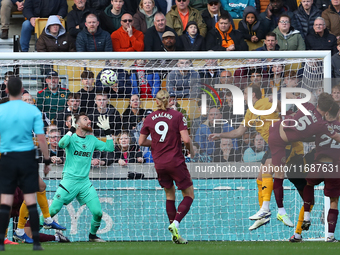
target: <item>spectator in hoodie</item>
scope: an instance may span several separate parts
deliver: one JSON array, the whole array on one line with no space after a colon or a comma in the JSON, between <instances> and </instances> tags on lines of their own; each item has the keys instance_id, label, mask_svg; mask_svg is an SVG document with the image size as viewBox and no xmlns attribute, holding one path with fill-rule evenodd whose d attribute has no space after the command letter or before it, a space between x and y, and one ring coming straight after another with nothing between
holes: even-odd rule
<instances>
[{"instance_id":1,"label":"spectator in hoodie","mask_svg":"<svg viewBox=\"0 0 340 255\"><path fill-rule=\"evenodd\" d=\"M97 16L94 14L87 15L84 29L78 33L76 41L76 48L77 52L112 52L112 42L110 36L110 34L99 27L99 22Z\"/></svg>"},{"instance_id":2,"label":"spectator in hoodie","mask_svg":"<svg viewBox=\"0 0 340 255\"><path fill-rule=\"evenodd\" d=\"M86 18L87 15L93 12L86 0L74 0L74 6L73 4L72 9L68 14L67 21L66 26L67 24L67 30L68 32L74 39L75 40L79 32L83 30L85 26L85 22Z\"/></svg>"},{"instance_id":3,"label":"spectator in hoodie","mask_svg":"<svg viewBox=\"0 0 340 255\"><path fill-rule=\"evenodd\" d=\"M22 52L28 52L29 48L29 44L32 33L36 24L36 18L47 18L52 15L57 15L61 20L67 16L67 10L68 8L66 0L57 0L46 2L46 5L42 4L41 0L26 0L24 4L23 14L26 20L23 22L21 32L20 43Z\"/></svg>"},{"instance_id":4,"label":"spectator in hoodie","mask_svg":"<svg viewBox=\"0 0 340 255\"><path fill-rule=\"evenodd\" d=\"M141 0L141 1L138 8L136 13L133 16L133 22L135 29L139 30L145 34L147 30L148 29L153 26L154 18L158 10L155 4L154 0Z\"/></svg>"},{"instance_id":5,"label":"spectator in hoodie","mask_svg":"<svg viewBox=\"0 0 340 255\"><path fill-rule=\"evenodd\" d=\"M128 52L143 51L144 49L144 34L140 31L134 28L133 25L133 20L131 14L127 13L126 13L122 16L121 21L121 27L117 30L111 34L111 38L114 52Z\"/></svg>"},{"instance_id":6,"label":"spectator in hoodie","mask_svg":"<svg viewBox=\"0 0 340 255\"><path fill-rule=\"evenodd\" d=\"M262 28L262 24L259 20L258 15L256 9L252 6L247 6L244 11L243 14L243 18L239 23L239 25L238 30L243 34L244 38L250 41L255 43L260 41L264 39L265 35Z\"/></svg>"},{"instance_id":7,"label":"spectator in hoodie","mask_svg":"<svg viewBox=\"0 0 340 255\"><path fill-rule=\"evenodd\" d=\"M220 0L208 0L207 7L207 9L203 11L201 15L207 27L207 31L209 31L214 28L215 28L215 25L218 21L221 15L228 16L233 28L235 29L234 23L232 18L228 11L224 10L221 5Z\"/></svg>"},{"instance_id":8,"label":"spectator in hoodie","mask_svg":"<svg viewBox=\"0 0 340 255\"><path fill-rule=\"evenodd\" d=\"M289 16L284 14L280 16L279 20L278 27L273 30L273 31L277 36L278 45L280 46L280 51L299 50L305 50L306 48L305 43L299 31L294 29L291 25L291 20Z\"/></svg>"},{"instance_id":9,"label":"spectator in hoodie","mask_svg":"<svg viewBox=\"0 0 340 255\"><path fill-rule=\"evenodd\" d=\"M221 16L218 22L216 23L215 28L209 31L206 38L206 50L223 51L248 51L248 46L244 39L244 38L241 32L233 29L229 20L227 16Z\"/></svg>"},{"instance_id":10,"label":"spectator in hoodie","mask_svg":"<svg viewBox=\"0 0 340 255\"><path fill-rule=\"evenodd\" d=\"M183 50L186 51L204 51L205 49L205 44L204 39L200 34L199 29L196 22L194 21L189 21L183 33L180 37L181 42L183 46Z\"/></svg>"},{"instance_id":11,"label":"spectator in hoodie","mask_svg":"<svg viewBox=\"0 0 340 255\"><path fill-rule=\"evenodd\" d=\"M260 21L262 22L262 26L265 34L272 31L278 26L278 22L281 15L284 14L288 15L292 19L294 15L289 9L285 4L284 6L283 0L270 0L270 2L265 12L261 13L259 17L260 17Z\"/></svg>"},{"instance_id":12,"label":"spectator in hoodie","mask_svg":"<svg viewBox=\"0 0 340 255\"><path fill-rule=\"evenodd\" d=\"M76 52L74 41L69 35L66 30L61 23L59 19L56 15L53 15L48 18L45 29L42 32L37 41L36 46L36 50L39 52Z\"/></svg>"},{"instance_id":13,"label":"spectator in hoodie","mask_svg":"<svg viewBox=\"0 0 340 255\"><path fill-rule=\"evenodd\" d=\"M99 14L100 25L102 29L110 33L111 34L115 31L121 26L120 22L123 15L126 12L124 8L124 0L111 0L111 4L109 5L102 11Z\"/></svg>"},{"instance_id":14,"label":"spectator in hoodie","mask_svg":"<svg viewBox=\"0 0 340 255\"><path fill-rule=\"evenodd\" d=\"M301 35L305 41L306 36L311 32L312 28L313 30L314 21L316 18L321 16L321 11L313 4L313 0L302 0L297 10L294 11L294 15L293 26L296 30L300 31Z\"/></svg>"},{"instance_id":15,"label":"spectator in hoodie","mask_svg":"<svg viewBox=\"0 0 340 255\"><path fill-rule=\"evenodd\" d=\"M319 17L315 19L313 29L312 29L310 34L306 36L306 49L309 50L331 50L332 55L334 55L337 51L337 41L336 37L332 34L331 35L326 27L325 20L321 17Z\"/></svg>"}]
</instances>

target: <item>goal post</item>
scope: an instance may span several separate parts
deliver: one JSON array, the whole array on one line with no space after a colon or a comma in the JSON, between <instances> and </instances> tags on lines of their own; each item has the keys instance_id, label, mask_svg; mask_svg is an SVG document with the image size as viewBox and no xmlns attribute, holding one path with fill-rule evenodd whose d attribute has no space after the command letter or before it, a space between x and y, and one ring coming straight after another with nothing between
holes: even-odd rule
<instances>
[{"instance_id":1,"label":"goal post","mask_svg":"<svg viewBox=\"0 0 340 255\"><path fill-rule=\"evenodd\" d=\"M58 71L61 86L67 88L72 92L77 92L83 87L80 75L84 70L93 71L95 82L99 73L106 68L116 70L120 69L129 74L124 82L133 83L131 73L136 75L143 69L143 75L159 73L158 89L165 89L168 85L168 76L171 71L191 71L196 73L228 70L232 73L234 85L242 89L250 84L251 75L246 73L242 75L242 70L258 69L265 70L261 77L261 82L269 82L273 66L282 65L284 69L280 78L283 83L285 72L294 73L303 87L314 92L321 86L325 92L331 93L331 51L286 51L212 52L120 52L30 53L1 53L0 58L0 76L3 80L5 72L14 70L17 75L23 79L24 88L36 98L37 92L43 88L46 76L45 69ZM252 128L249 137L231 141L238 154L234 156L234 161L213 161L214 153L208 152L195 161L187 155L187 165L193 179L195 190L195 199L190 212L184 219L180 226L180 233L189 240L198 241L202 240L213 241L251 241L286 240L294 233L294 229L286 227L276 219L277 208L274 195L271 199L270 208L273 212L271 222L265 226L253 231L247 230L252 223L248 218L258 210L256 175L261 162L249 161L244 158L246 141L254 139L256 133ZM168 221L165 209L165 196L157 181L157 176L153 163L130 163L125 168L115 162L101 167L92 167L90 177L102 203L103 219L98 234L103 239L115 241L170 241L167 229ZM214 77L210 80L201 78L197 84L190 78L189 84L193 87L201 85L194 97L187 96L177 97L177 102L190 120L190 126L201 116L200 101L202 106L207 105L218 108L221 113L226 102L226 92L215 85L220 83L219 77ZM65 206L55 218L59 223L67 228L66 235L73 241L87 241L91 218L91 212L75 200L70 205ZM327 232L327 216L329 205L323 194L323 186L314 189L316 204L311 214L313 227L302 236L307 239L318 240L325 237ZM292 221L296 225L300 208L304 204L292 183L285 179L284 184L284 205ZM47 185L47 195L50 203L62 177L63 165L52 165L52 171L44 180ZM130 94L120 98L111 98L110 103L122 117L130 102ZM156 110L155 98L141 98L141 107L145 109ZM200 126L190 136L198 145L203 144L197 132ZM177 60L191 60L187 66L177 66ZM120 61L119 67L107 65L108 60ZM133 130L130 134L131 144L138 138ZM206 59L216 60L218 64L207 66ZM148 60L144 66L138 66L135 60ZM306 153L313 145L305 143ZM176 192L177 204L181 199L181 194ZM113 156L108 154L105 159L109 162ZM241 71L241 76L235 76L236 71ZM240 124L233 124L235 130ZM239 100L235 105L244 103ZM230 169L237 169L233 173ZM128 125L130 119L126 118Z\"/></svg>"}]
</instances>

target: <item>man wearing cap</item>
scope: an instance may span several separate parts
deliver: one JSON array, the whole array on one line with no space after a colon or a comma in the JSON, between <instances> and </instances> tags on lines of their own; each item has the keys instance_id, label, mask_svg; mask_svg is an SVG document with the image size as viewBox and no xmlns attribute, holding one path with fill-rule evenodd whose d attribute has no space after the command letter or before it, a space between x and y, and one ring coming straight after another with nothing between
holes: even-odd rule
<instances>
[{"instance_id":1,"label":"man wearing cap","mask_svg":"<svg viewBox=\"0 0 340 255\"><path fill-rule=\"evenodd\" d=\"M176 51L176 37L174 33L170 31L167 31L163 33L162 38L162 46L163 50L167 52L170 51Z\"/></svg>"},{"instance_id":2,"label":"man wearing cap","mask_svg":"<svg viewBox=\"0 0 340 255\"><path fill-rule=\"evenodd\" d=\"M63 110L66 104L66 101L69 91L68 89L60 88L59 85L59 79L57 71L50 71L46 77L46 81L47 87L37 93L37 106L39 110L45 113L50 120L55 119L57 112Z\"/></svg>"},{"instance_id":3,"label":"man wearing cap","mask_svg":"<svg viewBox=\"0 0 340 255\"><path fill-rule=\"evenodd\" d=\"M144 49L144 35L141 31L137 30L133 27L133 19L131 15L132 14L125 13L121 18L121 27L115 31L111 34L111 38L113 47L113 51L118 52L130 52L143 51Z\"/></svg>"},{"instance_id":4,"label":"man wearing cap","mask_svg":"<svg viewBox=\"0 0 340 255\"><path fill-rule=\"evenodd\" d=\"M164 50L164 46L162 42L162 37L165 32L170 31L175 35L176 48L177 50L182 48L180 41L174 29L166 25L166 19L163 13L160 12L155 14L154 19L154 26L150 27L146 32L144 38L144 51L162 51Z\"/></svg>"},{"instance_id":5,"label":"man wearing cap","mask_svg":"<svg viewBox=\"0 0 340 255\"><path fill-rule=\"evenodd\" d=\"M187 25L188 21L194 21L197 23L200 34L204 37L206 36L207 32L207 28L205 23L199 11L189 6L189 4L190 0L176 0L176 5L172 6L170 11L166 14L166 20L169 27L173 28L176 32L178 36L182 35L184 30Z\"/></svg>"}]
</instances>

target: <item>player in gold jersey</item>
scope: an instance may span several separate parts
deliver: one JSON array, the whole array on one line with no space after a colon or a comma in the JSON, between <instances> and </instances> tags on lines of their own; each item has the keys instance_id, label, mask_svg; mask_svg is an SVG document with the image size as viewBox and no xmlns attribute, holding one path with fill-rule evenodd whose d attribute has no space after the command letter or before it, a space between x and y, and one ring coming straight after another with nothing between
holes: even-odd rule
<instances>
[{"instance_id":1,"label":"player in gold jersey","mask_svg":"<svg viewBox=\"0 0 340 255\"><path fill-rule=\"evenodd\" d=\"M273 181L272 174L263 170L265 165L267 170L271 164L271 154L268 146L268 148L261 162L261 169L257 178L258 194L259 204L261 208L257 213L249 218L251 220L255 220L255 223L248 230L253 230L269 222L270 220L271 213L269 209L269 204L273 187ZM248 129L248 128L256 126L256 131L260 133L264 140L268 143L269 128L272 124L280 119L277 107L273 113L266 115L257 115L253 113L248 109L243 120L241 125L236 129L228 132L217 134L215 133L210 135L208 139L215 140L225 138L240 138ZM262 98L262 93L260 88L256 86L252 86L252 103L255 109L260 110L270 110L273 106L268 97ZM284 223L293 226L287 215ZM248 89L244 89L244 97L247 101Z\"/></svg>"}]
</instances>

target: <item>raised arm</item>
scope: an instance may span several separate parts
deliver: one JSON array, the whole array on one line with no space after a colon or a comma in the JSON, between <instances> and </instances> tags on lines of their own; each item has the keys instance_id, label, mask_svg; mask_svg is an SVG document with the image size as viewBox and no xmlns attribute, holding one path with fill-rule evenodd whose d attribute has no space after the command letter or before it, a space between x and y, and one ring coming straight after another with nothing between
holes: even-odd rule
<instances>
[{"instance_id":1,"label":"raised arm","mask_svg":"<svg viewBox=\"0 0 340 255\"><path fill-rule=\"evenodd\" d=\"M233 130L229 132L219 133L221 134L214 133L209 135L208 139L211 141L212 141L224 138L231 138L229 139L237 138L241 137L247 130L248 128L243 125L240 125L238 128Z\"/></svg>"}]
</instances>

